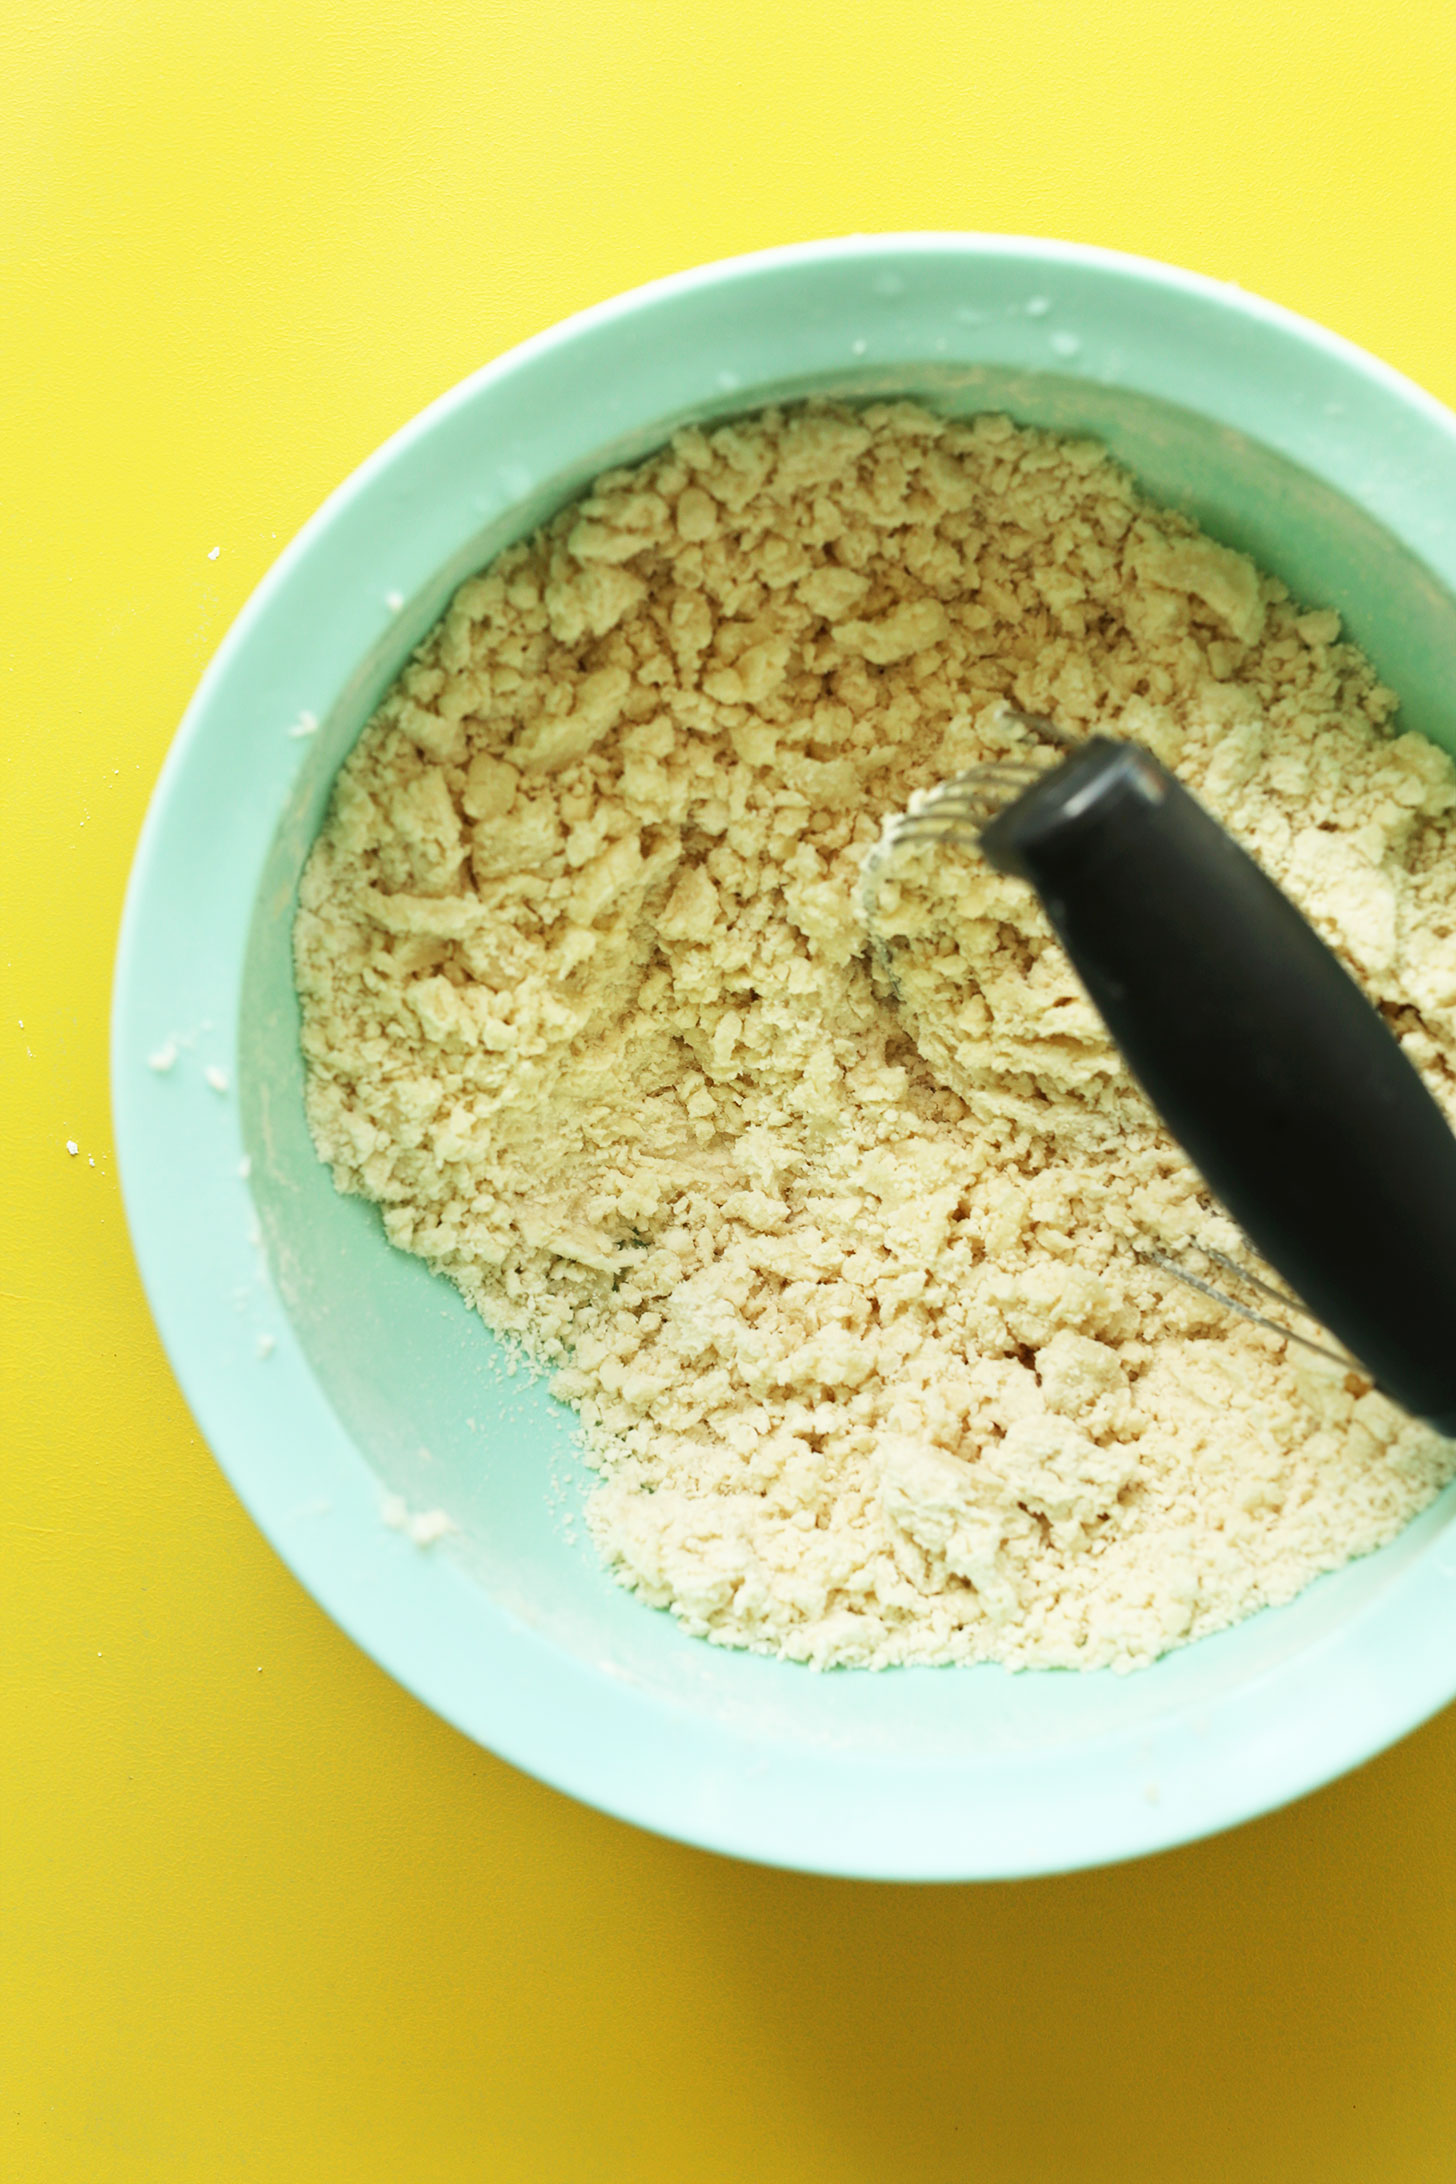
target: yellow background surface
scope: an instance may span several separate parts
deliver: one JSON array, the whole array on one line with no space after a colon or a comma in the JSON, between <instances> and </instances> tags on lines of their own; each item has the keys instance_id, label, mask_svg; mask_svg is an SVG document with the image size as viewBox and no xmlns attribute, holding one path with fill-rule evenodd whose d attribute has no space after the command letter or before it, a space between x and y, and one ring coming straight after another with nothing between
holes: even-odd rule
<instances>
[{"instance_id":1,"label":"yellow background surface","mask_svg":"<svg viewBox=\"0 0 1456 2184\"><path fill-rule=\"evenodd\" d=\"M1229 277L1325 321L1456 401L1456 9L1451 0L837 0L49 0L9 0L0 29L0 431L3 435L0 1044L3 1081L4 1961L0 2166L20 2184L457 2184L951 2184L1413 2184L1456 2177L1456 1715L1448 1714L1355 1777L1235 1835L1122 1870L995 1888L896 1890L757 1871L645 1837L524 1779L428 1716L331 1627L251 1528L197 1436L157 1345L128 1252L109 1133L104 1024L121 891L149 789L196 676L255 580L323 495L425 400L524 335L617 289L718 254L853 229L982 227L1099 241Z\"/></svg>"}]
</instances>

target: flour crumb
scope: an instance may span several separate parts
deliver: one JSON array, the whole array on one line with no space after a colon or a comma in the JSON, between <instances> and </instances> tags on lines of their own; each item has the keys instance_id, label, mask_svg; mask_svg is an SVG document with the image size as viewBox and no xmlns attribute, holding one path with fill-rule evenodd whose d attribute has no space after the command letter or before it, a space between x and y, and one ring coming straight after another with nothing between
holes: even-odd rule
<instances>
[{"instance_id":1,"label":"flour crumb","mask_svg":"<svg viewBox=\"0 0 1456 2184\"><path fill-rule=\"evenodd\" d=\"M75 1158L79 1152L79 1146L76 1140L69 1139L65 1141L65 1149L68 1155Z\"/></svg>"},{"instance_id":2,"label":"flour crumb","mask_svg":"<svg viewBox=\"0 0 1456 2184\"><path fill-rule=\"evenodd\" d=\"M175 1038L169 1038L147 1057L148 1067L159 1074L169 1072L174 1066L178 1058L179 1049Z\"/></svg>"},{"instance_id":3,"label":"flour crumb","mask_svg":"<svg viewBox=\"0 0 1456 2184\"><path fill-rule=\"evenodd\" d=\"M204 1078L209 1087L218 1094L226 1094L229 1089L229 1079L227 1074L221 1067L214 1065L207 1065L203 1072Z\"/></svg>"},{"instance_id":4,"label":"flour crumb","mask_svg":"<svg viewBox=\"0 0 1456 2184\"><path fill-rule=\"evenodd\" d=\"M1018 749L1006 703L1154 750L1289 892L1369 991L1448 1114L1456 1115L1456 772L1440 750L1393 727L1396 702L1326 609L1306 612L1244 556L1149 502L1102 448L985 415L951 420L898 400L854 408L823 402L681 433L647 462L617 471L463 586L387 695L345 766L303 879L294 940L311 1132L340 1189L376 1202L389 1239L449 1276L510 1347L552 1375L598 1476L587 1514L598 1550L621 1581L700 1637L825 1667L978 1661L1127 1670L1241 1618L1389 1539L1452 1478L1456 1448L1264 1330L1233 1320L1138 1253L1239 1241L1128 1075L1030 892L972 855L909 856L881 878L872 952L855 893L883 821L947 774Z\"/></svg>"},{"instance_id":5,"label":"flour crumb","mask_svg":"<svg viewBox=\"0 0 1456 2184\"><path fill-rule=\"evenodd\" d=\"M288 729L289 736L295 739L305 739L312 736L317 732L319 725L318 719L311 711L305 710L300 712L296 720Z\"/></svg>"},{"instance_id":6,"label":"flour crumb","mask_svg":"<svg viewBox=\"0 0 1456 2184\"><path fill-rule=\"evenodd\" d=\"M381 1500L381 1517L387 1527L404 1533L417 1547L426 1548L458 1529L446 1513L438 1508L411 1514L404 1498L396 1494L388 1494Z\"/></svg>"}]
</instances>

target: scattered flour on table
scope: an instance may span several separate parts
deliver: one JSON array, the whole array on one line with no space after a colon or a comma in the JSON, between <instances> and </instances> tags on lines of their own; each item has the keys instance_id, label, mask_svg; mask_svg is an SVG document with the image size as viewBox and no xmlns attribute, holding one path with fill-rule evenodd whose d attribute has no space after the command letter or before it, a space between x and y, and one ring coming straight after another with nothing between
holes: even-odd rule
<instances>
[{"instance_id":1,"label":"scattered flour on table","mask_svg":"<svg viewBox=\"0 0 1456 2184\"><path fill-rule=\"evenodd\" d=\"M554 1370L601 1476L589 1512L598 1546L622 1581L708 1639L826 1665L997 1659L1016 1665L1141 1665L1389 1539L1456 1471L1456 1450L1345 1375L1224 1314L1135 1255L1134 1245L1235 1240L1121 1065L1029 891L968 856L922 861L882 889L878 919L894 925L900 1007L877 990L854 904L860 865L885 816L936 779L1012 747L1002 701L1143 742L1184 779L1303 907L1377 1001L1448 1113L1456 1113L1456 775L1436 747L1391 728L1395 702L1328 612L1301 613L1278 582L1145 499L1102 450L984 416L952 423L902 403L855 411L821 404L676 437L466 583L359 740L305 874L295 937L312 1132L340 1187L378 1202L389 1238L451 1276L485 1319Z\"/></svg>"}]
</instances>

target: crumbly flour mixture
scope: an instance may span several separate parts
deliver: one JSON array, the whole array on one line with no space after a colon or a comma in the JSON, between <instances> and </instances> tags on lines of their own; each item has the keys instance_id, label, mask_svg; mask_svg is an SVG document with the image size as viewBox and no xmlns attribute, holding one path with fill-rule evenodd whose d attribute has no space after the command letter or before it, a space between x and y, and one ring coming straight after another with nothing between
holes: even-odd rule
<instances>
[{"instance_id":1,"label":"crumbly flour mixture","mask_svg":"<svg viewBox=\"0 0 1456 2184\"><path fill-rule=\"evenodd\" d=\"M340 1187L378 1202L389 1238L452 1277L488 1322L554 1369L600 1475L589 1514L600 1550L623 1581L709 1639L824 1665L967 1661L1130 1668L1243 1615L1392 1536L1456 1471L1456 1450L1342 1373L1225 1314L1138 1257L1138 1246L1236 1240L1126 1074L1028 890L963 854L908 863L879 893L900 999L878 980L855 905L860 865L886 814L946 774L1015 746L1000 701L1143 742L1176 771L1299 902L1377 1000L1448 1111L1456 1115L1456 775L1437 748L1390 726L1396 702L1327 612L1302 613L1279 583L1142 496L1101 450L983 416L951 423L910 405L811 406L674 438L463 586L346 763L305 879L295 941L314 1136Z\"/></svg>"}]
</instances>

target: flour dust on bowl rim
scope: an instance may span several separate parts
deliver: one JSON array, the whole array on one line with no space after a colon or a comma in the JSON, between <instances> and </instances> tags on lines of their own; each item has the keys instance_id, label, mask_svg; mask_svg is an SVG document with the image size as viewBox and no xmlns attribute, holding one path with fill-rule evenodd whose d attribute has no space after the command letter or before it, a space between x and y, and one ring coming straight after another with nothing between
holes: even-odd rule
<instances>
[{"instance_id":1,"label":"flour dust on bowl rim","mask_svg":"<svg viewBox=\"0 0 1456 2184\"><path fill-rule=\"evenodd\" d=\"M953 415L986 409L1103 440L1149 492L1346 619L1349 633L1404 696L1402 722L1454 747L1450 662L1456 658L1456 419L1404 379L1335 337L1255 298L1156 264L1078 247L998 237L918 234L806 245L706 267L599 306L509 353L422 412L336 492L277 562L227 636L189 709L149 809L127 898L113 1006L113 1097L128 1218L154 1315L197 1420L246 1507L309 1591L400 1683L489 1749L579 1798L669 1836L777 1865L867 1877L954 1880L1040 1873L1128 1858L1223 1828L1297 1796L1382 1749L1456 1694L1456 1496L1448 1492L1388 1547L1239 1626L1127 1676L973 1668L828 1673L703 1644L620 1588L600 1566L579 1515L588 1485L566 1410L510 1361L451 1287L386 1243L374 1208L338 1196L307 1135L290 944L297 884L338 768L379 699L459 583L610 468L649 453L677 427L822 392L852 400L901 394ZM445 1510L456 1529L427 1551L381 1517L388 1496L414 1511Z\"/></svg>"}]
</instances>

